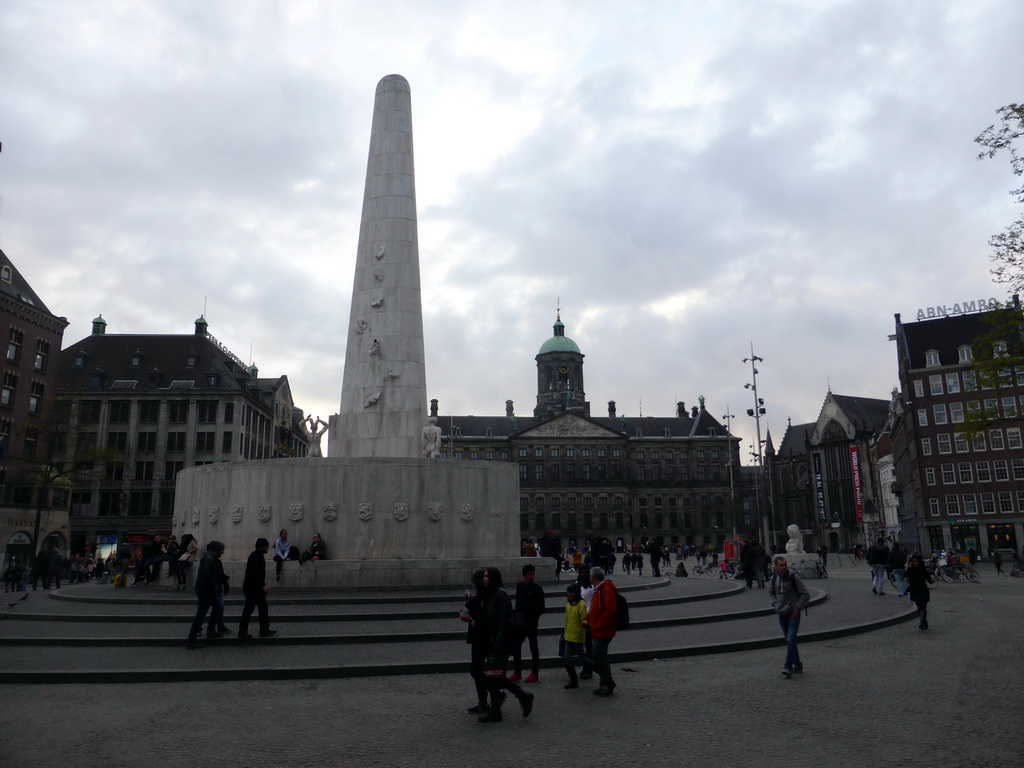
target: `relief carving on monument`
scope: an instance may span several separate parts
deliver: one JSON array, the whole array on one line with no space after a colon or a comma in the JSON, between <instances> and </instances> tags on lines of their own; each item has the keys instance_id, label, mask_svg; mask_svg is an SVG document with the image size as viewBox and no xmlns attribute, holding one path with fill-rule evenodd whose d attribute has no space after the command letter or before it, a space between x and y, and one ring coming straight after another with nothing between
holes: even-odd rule
<instances>
[{"instance_id":1,"label":"relief carving on monument","mask_svg":"<svg viewBox=\"0 0 1024 768\"><path fill-rule=\"evenodd\" d=\"M439 522L442 518L442 504L435 502L428 504L428 519L432 522Z\"/></svg>"},{"instance_id":2,"label":"relief carving on monument","mask_svg":"<svg viewBox=\"0 0 1024 768\"><path fill-rule=\"evenodd\" d=\"M461 505L461 514L460 516L462 520L468 522L472 520L474 515L474 509L472 504L466 503Z\"/></svg>"},{"instance_id":3,"label":"relief carving on monument","mask_svg":"<svg viewBox=\"0 0 1024 768\"><path fill-rule=\"evenodd\" d=\"M241 522L243 518L243 508L241 505L237 505L232 509L231 516L231 521L236 524Z\"/></svg>"},{"instance_id":4,"label":"relief carving on monument","mask_svg":"<svg viewBox=\"0 0 1024 768\"><path fill-rule=\"evenodd\" d=\"M384 258L385 252L385 248L382 244L376 252L375 256L378 261Z\"/></svg>"},{"instance_id":5,"label":"relief carving on monument","mask_svg":"<svg viewBox=\"0 0 1024 768\"><path fill-rule=\"evenodd\" d=\"M289 519L294 522L298 522L302 519L304 510L302 502L295 502L290 504Z\"/></svg>"},{"instance_id":6,"label":"relief carving on monument","mask_svg":"<svg viewBox=\"0 0 1024 768\"><path fill-rule=\"evenodd\" d=\"M378 339L373 339L373 340L370 346L369 354L372 356L382 356L381 346Z\"/></svg>"},{"instance_id":7,"label":"relief carving on monument","mask_svg":"<svg viewBox=\"0 0 1024 768\"><path fill-rule=\"evenodd\" d=\"M200 520L200 516L201 514L199 508L195 507L192 511L191 517L191 521L193 525L198 525Z\"/></svg>"},{"instance_id":8,"label":"relief carving on monument","mask_svg":"<svg viewBox=\"0 0 1024 768\"><path fill-rule=\"evenodd\" d=\"M326 505L323 511L323 520L330 522L334 521L337 517L338 513L338 509L336 505L332 503Z\"/></svg>"},{"instance_id":9,"label":"relief carving on monument","mask_svg":"<svg viewBox=\"0 0 1024 768\"><path fill-rule=\"evenodd\" d=\"M492 508L490 512L490 516L493 518L500 517L502 514L501 510L496 508Z\"/></svg>"},{"instance_id":10,"label":"relief carving on monument","mask_svg":"<svg viewBox=\"0 0 1024 768\"><path fill-rule=\"evenodd\" d=\"M409 516L409 504L405 502L397 502L394 504L393 515L396 521L402 522L407 520Z\"/></svg>"},{"instance_id":11,"label":"relief carving on monument","mask_svg":"<svg viewBox=\"0 0 1024 768\"><path fill-rule=\"evenodd\" d=\"M355 324L355 329L357 334L363 334L368 328L369 324L367 320L363 319L359 319Z\"/></svg>"},{"instance_id":12,"label":"relief carving on monument","mask_svg":"<svg viewBox=\"0 0 1024 768\"><path fill-rule=\"evenodd\" d=\"M220 512L219 507L210 507L208 514L208 517L210 524L215 525L219 522L219 518Z\"/></svg>"},{"instance_id":13,"label":"relief carving on monument","mask_svg":"<svg viewBox=\"0 0 1024 768\"><path fill-rule=\"evenodd\" d=\"M384 296L378 296L370 303L371 307L375 308L379 308L383 306L384 302Z\"/></svg>"},{"instance_id":14,"label":"relief carving on monument","mask_svg":"<svg viewBox=\"0 0 1024 768\"><path fill-rule=\"evenodd\" d=\"M265 523L271 519L272 509L270 505L260 505L257 517L258 517L259 521Z\"/></svg>"},{"instance_id":15,"label":"relief carving on monument","mask_svg":"<svg viewBox=\"0 0 1024 768\"><path fill-rule=\"evenodd\" d=\"M381 396L381 392L382 391L378 390L367 397L364 404L364 408L368 408L374 406L379 402Z\"/></svg>"},{"instance_id":16,"label":"relief carving on monument","mask_svg":"<svg viewBox=\"0 0 1024 768\"><path fill-rule=\"evenodd\" d=\"M383 269L375 268L373 271L373 276L374 282L380 283L384 281L385 274Z\"/></svg>"},{"instance_id":17,"label":"relief carving on monument","mask_svg":"<svg viewBox=\"0 0 1024 768\"><path fill-rule=\"evenodd\" d=\"M365 521L369 521L373 516L373 505L368 502L364 502L359 505L358 515L360 520Z\"/></svg>"}]
</instances>

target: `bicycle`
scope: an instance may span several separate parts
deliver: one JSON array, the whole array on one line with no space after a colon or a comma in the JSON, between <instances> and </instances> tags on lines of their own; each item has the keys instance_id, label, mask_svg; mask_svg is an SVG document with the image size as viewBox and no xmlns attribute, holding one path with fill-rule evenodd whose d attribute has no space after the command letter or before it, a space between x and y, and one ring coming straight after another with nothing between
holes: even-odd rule
<instances>
[{"instance_id":1,"label":"bicycle","mask_svg":"<svg viewBox=\"0 0 1024 768\"><path fill-rule=\"evenodd\" d=\"M963 581L970 581L974 583L980 583L980 575L974 567L969 565L946 565L937 567L935 575L938 579L948 583L955 583Z\"/></svg>"},{"instance_id":2,"label":"bicycle","mask_svg":"<svg viewBox=\"0 0 1024 768\"><path fill-rule=\"evenodd\" d=\"M828 579L828 573L826 568L820 560L819 560L812 564L808 564L801 570L799 575L803 578L808 579L813 579L817 578Z\"/></svg>"},{"instance_id":3,"label":"bicycle","mask_svg":"<svg viewBox=\"0 0 1024 768\"><path fill-rule=\"evenodd\" d=\"M718 565L707 562L697 564L693 569L694 574L702 576L715 577L719 576L720 569Z\"/></svg>"}]
</instances>

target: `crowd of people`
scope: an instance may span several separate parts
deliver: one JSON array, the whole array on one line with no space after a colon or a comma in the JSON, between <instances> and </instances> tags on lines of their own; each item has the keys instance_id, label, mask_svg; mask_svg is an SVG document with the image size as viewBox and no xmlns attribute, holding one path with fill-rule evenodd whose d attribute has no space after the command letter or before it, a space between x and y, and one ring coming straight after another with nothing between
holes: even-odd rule
<instances>
[{"instance_id":1,"label":"crowd of people","mask_svg":"<svg viewBox=\"0 0 1024 768\"><path fill-rule=\"evenodd\" d=\"M483 722L499 722L503 720L502 707L510 693L518 700L524 719L532 712L535 696L518 683L536 683L539 679L538 619L546 609L544 591L536 581L536 568L532 563L522 566L523 579L517 586L514 605L505 588L499 568L491 567L472 573L469 589L464 592L465 605L459 616L468 624L466 641L470 646L470 674L475 686L477 702L466 710ZM580 688L579 681L590 679L596 674L599 683L592 693L604 698L612 696L616 687L609 660L609 647L620 625L620 602L615 584L607 578L602 567L581 564L574 580L567 585L563 609L563 627L559 652L566 674L565 689ZM531 674L522 679L522 644L529 643L532 662ZM507 674L511 657L514 672Z\"/></svg>"}]
</instances>

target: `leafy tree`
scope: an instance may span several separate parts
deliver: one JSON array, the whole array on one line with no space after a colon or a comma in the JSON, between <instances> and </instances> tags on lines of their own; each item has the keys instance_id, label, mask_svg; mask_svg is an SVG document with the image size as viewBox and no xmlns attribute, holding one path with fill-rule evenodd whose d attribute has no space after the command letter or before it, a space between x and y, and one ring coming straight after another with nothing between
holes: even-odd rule
<instances>
[{"instance_id":1,"label":"leafy tree","mask_svg":"<svg viewBox=\"0 0 1024 768\"><path fill-rule=\"evenodd\" d=\"M978 155L978 159L991 158L1003 150L1009 153L1011 169L1016 176L1024 176L1024 156L1021 152L1021 144L1024 137L1024 104L1009 104L998 109L999 123L988 126L974 141L985 149ZM994 251L990 257L995 264L991 271L996 282L1008 284L1013 292L1024 291L1024 214L1002 231L988 240ZM1010 191L1020 203L1024 203L1024 186Z\"/></svg>"}]
</instances>

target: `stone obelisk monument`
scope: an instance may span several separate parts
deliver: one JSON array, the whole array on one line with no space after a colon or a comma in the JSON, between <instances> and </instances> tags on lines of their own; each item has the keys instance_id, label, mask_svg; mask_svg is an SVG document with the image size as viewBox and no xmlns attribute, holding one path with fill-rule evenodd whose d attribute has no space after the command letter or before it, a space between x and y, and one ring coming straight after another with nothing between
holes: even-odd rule
<instances>
[{"instance_id":1,"label":"stone obelisk monument","mask_svg":"<svg viewBox=\"0 0 1024 768\"><path fill-rule=\"evenodd\" d=\"M376 92L339 414L330 418L329 456L216 463L182 470L177 477L173 531L179 536L191 532L203 546L214 538L226 543L225 570L239 583L256 536L275 540L281 528L288 528L290 540L303 548L317 532L325 540L329 557L303 564L285 562L280 586L359 587L465 584L474 568L498 566L512 577L526 561L520 557L518 465L509 462L439 459L437 447L425 452L424 429L428 423L411 126L410 89L405 78L393 74L379 81ZM429 435L436 437L439 429L431 425Z\"/></svg>"},{"instance_id":2,"label":"stone obelisk monument","mask_svg":"<svg viewBox=\"0 0 1024 768\"><path fill-rule=\"evenodd\" d=\"M414 171L410 86L401 75L389 75L379 82L376 90L354 279L340 410L330 421L329 448L330 457L421 457L421 442L427 407Z\"/></svg>"}]
</instances>

